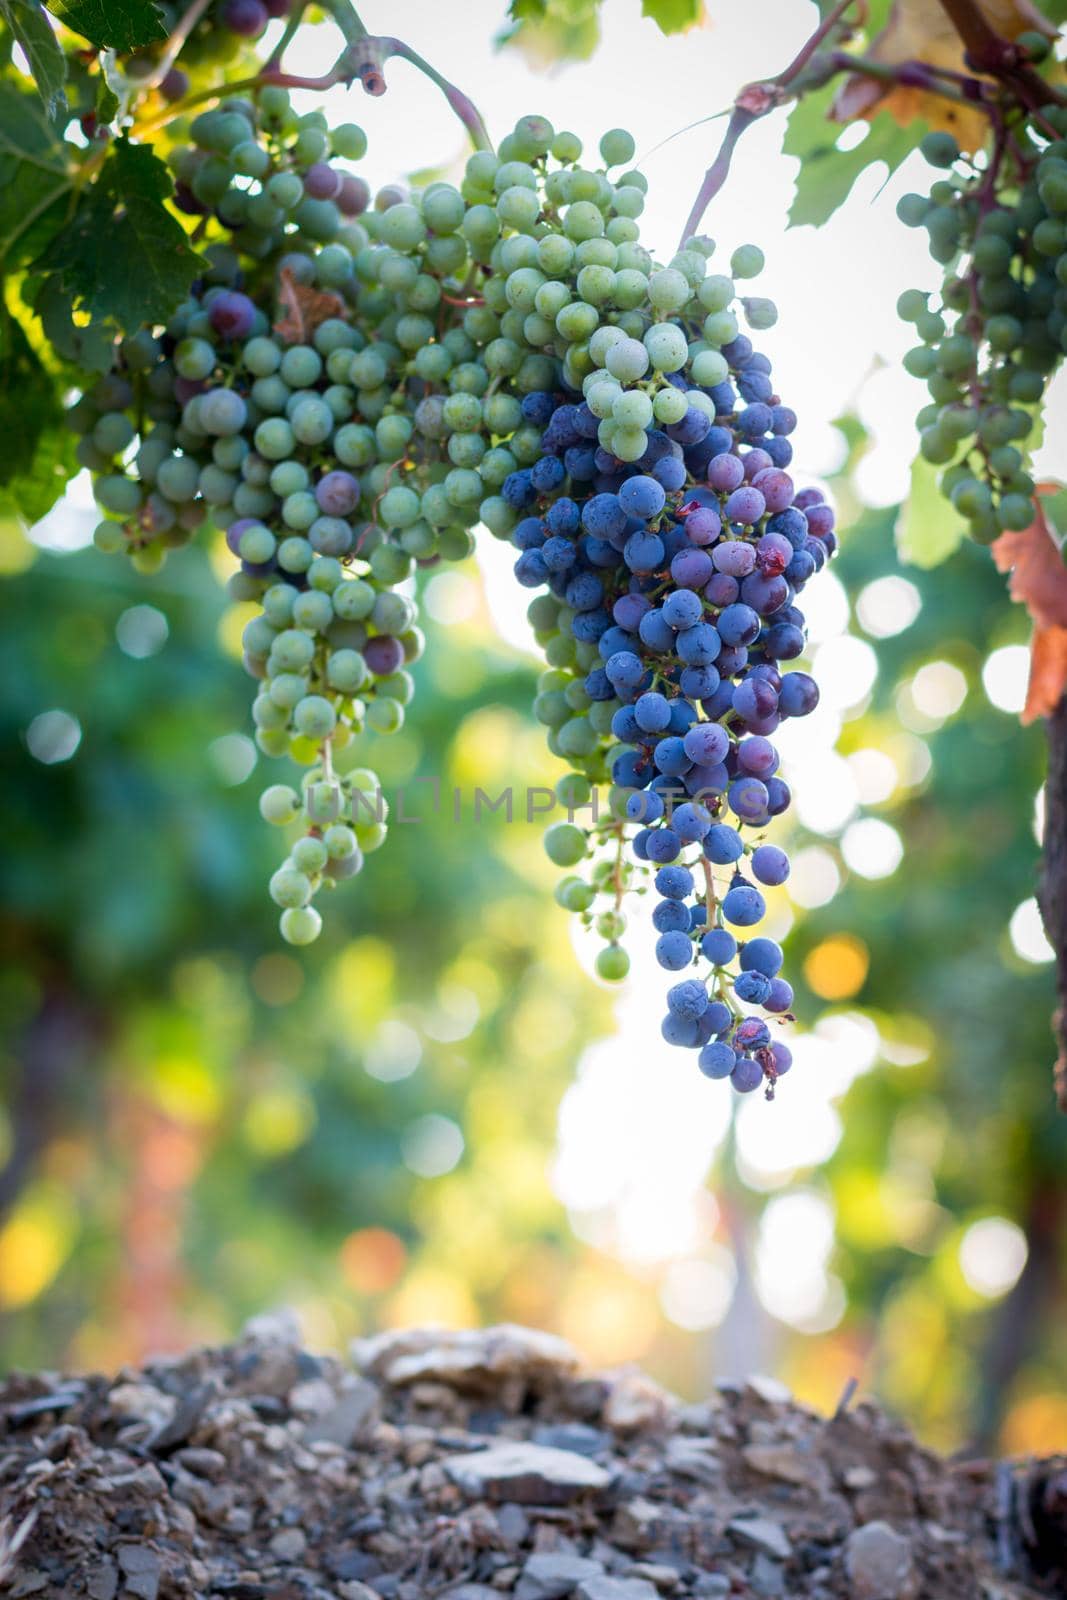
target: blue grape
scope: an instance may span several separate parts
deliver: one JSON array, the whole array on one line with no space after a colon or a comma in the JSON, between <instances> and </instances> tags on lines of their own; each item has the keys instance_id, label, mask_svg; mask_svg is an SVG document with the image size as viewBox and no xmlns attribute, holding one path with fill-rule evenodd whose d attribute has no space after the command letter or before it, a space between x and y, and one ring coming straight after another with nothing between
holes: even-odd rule
<instances>
[{"instance_id":1,"label":"blue grape","mask_svg":"<svg viewBox=\"0 0 1067 1600\"><path fill-rule=\"evenodd\" d=\"M661 935L656 944L655 951L657 962L668 971L680 971L692 962L694 945L688 935L680 931L672 931Z\"/></svg>"},{"instance_id":2,"label":"blue grape","mask_svg":"<svg viewBox=\"0 0 1067 1600\"><path fill-rule=\"evenodd\" d=\"M783 952L778 944L764 936L745 942L741 949L740 964L743 971L759 971L769 978L776 977L781 968L783 960Z\"/></svg>"},{"instance_id":3,"label":"blue grape","mask_svg":"<svg viewBox=\"0 0 1067 1600\"><path fill-rule=\"evenodd\" d=\"M655 886L658 893L668 899L682 901L691 895L694 887L692 875L684 866L667 865L661 868L655 875Z\"/></svg>"},{"instance_id":4,"label":"blue grape","mask_svg":"<svg viewBox=\"0 0 1067 1600\"><path fill-rule=\"evenodd\" d=\"M725 824L714 824L704 840L704 853L709 861L718 865L729 865L740 859L744 852L743 840L736 830Z\"/></svg>"},{"instance_id":5,"label":"blue grape","mask_svg":"<svg viewBox=\"0 0 1067 1600\"><path fill-rule=\"evenodd\" d=\"M669 1010L676 1015L689 1018L695 1022L708 1008L709 1002L707 992L703 984L696 980L686 980L675 985L668 991L667 1000Z\"/></svg>"},{"instance_id":6,"label":"blue grape","mask_svg":"<svg viewBox=\"0 0 1067 1600\"><path fill-rule=\"evenodd\" d=\"M736 926L746 927L751 926L761 921L765 913L765 903L762 895L752 886L745 883L733 885L727 892L722 903L723 914L726 920Z\"/></svg>"},{"instance_id":7,"label":"blue grape","mask_svg":"<svg viewBox=\"0 0 1067 1600\"><path fill-rule=\"evenodd\" d=\"M749 1093L758 1088L763 1081L764 1076L763 1069L760 1064L749 1057L742 1057L736 1064L730 1075L730 1079L733 1086L739 1093Z\"/></svg>"},{"instance_id":8,"label":"blue grape","mask_svg":"<svg viewBox=\"0 0 1067 1600\"><path fill-rule=\"evenodd\" d=\"M677 899L666 899L659 902L652 912L653 925L658 933L679 932L688 932L690 927L689 913L683 903Z\"/></svg>"},{"instance_id":9,"label":"blue grape","mask_svg":"<svg viewBox=\"0 0 1067 1600\"><path fill-rule=\"evenodd\" d=\"M721 1080L730 1076L737 1064L737 1057L732 1045L720 1042L714 1042L706 1045L700 1052L698 1059L699 1070L708 1078Z\"/></svg>"},{"instance_id":10,"label":"blue grape","mask_svg":"<svg viewBox=\"0 0 1067 1600\"><path fill-rule=\"evenodd\" d=\"M760 883L769 886L777 886L785 883L789 875L790 865L786 853L778 847L770 844L764 844L757 847L751 858L751 866L753 874Z\"/></svg>"},{"instance_id":11,"label":"blue grape","mask_svg":"<svg viewBox=\"0 0 1067 1600\"><path fill-rule=\"evenodd\" d=\"M737 944L734 936L724 929L710 929L701 939L701 950L703 954L713 966L720 967L728 965L733 959L737 950ZM742 967L744 962L742 955Z\"/></svg>"}]
</instances>

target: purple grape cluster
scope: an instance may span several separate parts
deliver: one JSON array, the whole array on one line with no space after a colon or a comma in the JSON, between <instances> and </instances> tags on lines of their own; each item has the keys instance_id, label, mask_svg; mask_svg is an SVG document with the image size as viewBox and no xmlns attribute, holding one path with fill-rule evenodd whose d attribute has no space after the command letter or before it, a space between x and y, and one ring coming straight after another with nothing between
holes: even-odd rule
<instances>
[{"instance_id":1,"label":"purple grape cluster","mask_svg":"<svg viewBox=\"0 0 1067 1600\"><path fill-rule=\"evenodd\" d=\"M502 495L523 514L510 536L519 552L514 573L524 587L547 586L556 604L535 602L532 618L555 664L571 658L582 689L567 702L585 710L552 728L550 745L588 779L612 784L612 812L637 826L629 846L655 890L656 960L678 980L670 990L662 1032L668 1043L697 1050L700 1071L748 1093L765 1082L768 1094L791 1065L790 1050L771 1036L771 1023L790 1017L794 992L781 973L782 950L769 938L745 936L765 917L764 887L780 886L789 876L789 858L762 833L791 803L771 736L784 719L810 714L819 701L817 685L806 672L786 669L805 650L805 626L797 597L837 548L833 511L817 489L797 490L789 473L795 415L774 393L770 364L743 334L722 347L730 377L701 391L715 406L690 404L676 423L646 429L648 446L638 460L623 463L597 442L599 421L585 402L538 393L523 400L524 415L544 425L541 458L503 483ZM678 373L668 381L685 394L698 388ZM590 829L585 854L600 841ZM610 711L609 728L590 743Z\"/></svg>"}]
</instances>

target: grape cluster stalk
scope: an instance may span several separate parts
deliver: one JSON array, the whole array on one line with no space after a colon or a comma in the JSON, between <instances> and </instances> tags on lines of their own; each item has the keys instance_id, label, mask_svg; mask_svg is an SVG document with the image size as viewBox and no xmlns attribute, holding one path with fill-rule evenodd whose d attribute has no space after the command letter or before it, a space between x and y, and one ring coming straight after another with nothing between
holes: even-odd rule
<instances>
[{"instance_id":1,"label":"grape cluster stalk","mask_svg":"<svg viewBox=\"0 0 1067 1600\"><path fill-rule=\"evenodd\" d=\"M149 574L206 522L221 531L237 563L229 593L257 608L244 633L246 667L259 684L252 710L259 750L304 765L303 782L267 787L260 809L292 842L269 886L290 943L311 943L322 925L314 897L355 873L386 837L386 811L374 773L357 765L358 735L401 727L422 642L413 601L397 589L417 568L470 555L476 525L516 548L515 573L547 661L533 708L569 769L558 790L571 818L546 830L549 857L567 870L556 898L603 938L596 969L608 981L626 976L626 895L654 887L655 960L672 976L663 1037L695 1052L703 1074L772 1095L792 1056L771 1029L792 1012L778 944L753 932L766 913L764 890L786 882L790 862L765 829L791 802L771 737L782 721L814 710L819 691L808 673L788 668L806 649L799 595L837 549L833 512L818 489L797 489L789 472L796 416L776 392L770 363L748 336L774 326L774 304L737 289L763 268L756 246L736 248L725 273L710 270L715 244L700 236L660 265L638 236L647 187L628 132L611 130L588 165L578 137L526 116L494 151L475 151L459 184L372 193L356 170L366 139L354 124L330 130L320 112L297 115L284 88L268 86L193 117L172 156L177 201L204 252L205 273L164 329L144 329L118 346L114 368L76 402L70 413L104 513L95 541ZM576 818L597 787L607 789L607 813L581 825Z\"/></svg>"}]
</instances>

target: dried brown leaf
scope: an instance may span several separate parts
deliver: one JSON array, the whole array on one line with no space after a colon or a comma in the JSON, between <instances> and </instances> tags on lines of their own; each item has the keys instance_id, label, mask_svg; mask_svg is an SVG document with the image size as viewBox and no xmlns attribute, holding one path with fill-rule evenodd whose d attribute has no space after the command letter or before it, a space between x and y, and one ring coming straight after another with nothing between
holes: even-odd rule
<instances>
[{"instance_id":1,"label":"dried brown leaf","mask_svg":"<svg viewBox=\"0 0 1067 1600\"><path fill-rule=\"evenodd\" d=\"M344 302L340 296L331 292L318 290L297 282L289 268L283 268L280 275L279 303L286 314L274 323L274 333L287 344L305 343L320 325L328 319L341 316L344 311Z\"/></svg>"},{"instance_id":2,"label":"dried brown leaf","mask_svg":"<svg viewBox=\"0 0 1067 1600\"><path fill-rule=\"evenodd\" d=\"M1035 519L1027 530L1003 532L990 548L999 571L1010 572L1009 592L1013 600L1026 605L1037 628L1067 627L1067 571L1059 548L1053 537L1039 502ZM1049 492L1043 484L1037 493Z\"/></svg>"},{"instance_id":3,"label":"dried brown leaf","mask_svg":"<svg viewBox=\"0 0 1067 1600\"><path fill-rule=\"evenodd\" d=\"M1020 719L1025 726L1053 713L1067 690L1067 627L1039 628L1035 626L1032 642L1030 673L1025 704Z\"/></svg>"},{"instance_id":4,"label":"dried brown leaf","mask_svg":"<svg viewBox=\"0 0 1067 1600\"><path fill-rule=\"evenodd\" d=\"M1039 501L1034 522L1025 530L1003 532L990 549L999 571L1010 572L1009 593L1014 601L1025 604L1033 620L1030 675L1021 721L1026 725L1053 712L1067 690L1067 569ZM1056 485L1038 485L1038 494L1052 491Z\"/></svg>"}]
</instances>

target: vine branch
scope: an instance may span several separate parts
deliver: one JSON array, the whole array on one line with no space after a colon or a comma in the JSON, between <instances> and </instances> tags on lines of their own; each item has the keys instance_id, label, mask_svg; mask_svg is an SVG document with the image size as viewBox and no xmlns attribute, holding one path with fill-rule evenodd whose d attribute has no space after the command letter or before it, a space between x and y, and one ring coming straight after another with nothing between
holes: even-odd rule
<instances>
[{"instance_id":1,"label":"vine branch","mask_svg":"<svg viewBox=\"0 0 1067 1600\"><path fill-rule=\"evenodd\" d=\"M316 77L284 72L279 64L298 27L308 0L302 0L261 72L242 81L216 85L187 96L157 116L146 119L139 128L142 133L151 132L195 107L233 94L273 86L322 92L343 83L348 88L357 78L366 93L376 97L386 93L385 62L397 57L407 60L442 92L452 110L464 126L475 150L493 149L483 118L468 95L451 82L401 38L370 34L349 0L323 0L323 4L345 40L345 47L328 72ZM172 37L185 29L178 51L210 0L194 0ZM162 62L145 87L153 87L165 73ZM173 58L166 61L166 71L173 65Z\"/></svg>"},{"instance_id":2,"label":"vine branch","mask_svg":"<svg viewBox=\"0 0 1067 1600\"><path fill-rule=\"evenodd\" d=\"M946 13L962 42L969 60L977 71L999 80L1012 89L1021 103L1031 110L1037 109L1052 100L1063 101L1063 95L1043 79L1025 59L1013 43L997 34L974 0L939 0L942 10Z\"/></svg>"},{"instance_id":3,"label":"vine branch","mask_svg":"<svg viewBox=\"0 0 1067 1600\"><path fill-rule=\"evenodd\" d=\"M812 72L810 86L821 86L836 69L830 64L833 59L827 56L822 64L816 61L819 48L841 23L855 0L841 0L820 24L786 68L774 78L745 86L738 95L718 154L706 172L684 227L681 244L697 230L710 202L723 186L729 173L733 152L741 135L747 128L790 98L789 89L810 68Z\"/></svg>"},{"instance_id":4,"label":"vine branch","mask_svg":"<svg viewBox=\"0 0 1067 1600\"><path fill-rule=\"evenodd\" d=\"M853 0L841 0L805 43L791 63L775 77L744 86L736 98L720 148L706 172L684 226L680 244L697 231L710 202L725 184L739 138L753 123L785 104L845 73L857 73L890 84L919 89L943 99L978 105L992 116L997 112L996 87L973 74L984 74L1012 92L1018 101L1032 111L1052 101L1067 103L1067 98L1038 74L1015 45L995 33L974 0L938 0L961 38L972 75L915 59L889 64L845 50L822 48L834 29L841 26Z\"/></svg>"}]
</instances>

